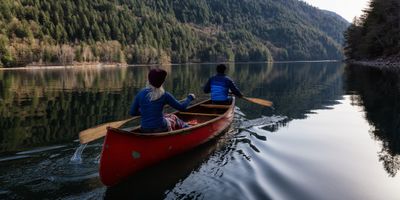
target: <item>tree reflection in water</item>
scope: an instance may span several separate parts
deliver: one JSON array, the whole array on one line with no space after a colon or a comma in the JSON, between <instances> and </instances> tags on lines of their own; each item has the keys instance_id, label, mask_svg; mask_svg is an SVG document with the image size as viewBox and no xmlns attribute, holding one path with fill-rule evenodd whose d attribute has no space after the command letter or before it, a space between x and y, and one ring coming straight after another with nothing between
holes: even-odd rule
<instances>
[{"instance_id":1,"label":"tree reflection in water","mask_svg":"<svg viewBox=\"0 0 400 200\"><path fill-rule=\"evenodd\" d=\"M127 117L128 109L136 93L146 85L148 67L108 68L87 67L89 68L35 70L7 71L0 71L0 127L2 131L0 135L0 152L10 152L48 145L69 142L77 137L79 131L104 122L123 119ZM280 64L265 63L247 64L230 64L228 73L236 82L246 95L261 98L269 99L275 102L276 112L288 117L289 120L303 118L313 109L323 108L335 104L337 99L341 98L342 91L341 82L342 66L337 63L302 63ZM207 98L207 95L203 94L202 87L210 76L215 75L215 64L198 64L194 65L164 66L169 73L165 83L166 90L171 92L179 99L184 98L189 92L197 94L199 98ZM253 119L262 115L271 115L271 109L262 109L258 106L246 102L238 101L238 106L244 110L253 110L247 117Z\"/></svg>"},{"instance_id":2,"label":"tree reflection in water","mask_svg":"<svg viewBox=\"0 0 400 200\"><path fill-rule=\"evenodd\" d=\"M350 67L345 70L343 63L245 63L229 64L229 74L247 96L267 99L275 102L275 111L240 100L237 101L236 116L242 118L240 123L234 130L233 137L219 138L198 149L154 168L155 172L140 173L121 187L107 189L106 197L111 199L126 195L132 198L132 192L140 198L152 191L155 197L176 199L180 197L195 198L190 194L202 194L193 183L219 189L218 180L214 186L209 178L202 178L205 173L217 176L223 171L217 170L234 159L236 154L247 161L233 167L244 167L246 177L255 168L268 174L261 179L272 180L271 185L287 189L287 185L280 185L285 178L288 183L295 177L305 180L300 176L288 176L272 166L286 166L281 163L293 164L286 159L302 161L303 156L297 156L296 149L289 145L287 138L306 136L305 140L317 141L311 145L318 149L318 140L311 135L285 135L283 127L289 124L300 124L310 121L296 119L317 118L321 109L336 109L346 93L351 93L352 103L365 107L365 116L373 128L370 135L376 140L382 142L382 150L378 154L386 170L391 176L395 176L399 168L399 137L396 133L399 127L399 74L364 68ZM146 78L149 67L130 67L126 68L83 68L48 70L0 71L0 154L11 154L15 161L4 161L0 167L3 174L0 181L6 190L14 191L23 197L49 198L88 190L88 195L101 198L105 191L97 177L98 158L102 145L100 140L86 148L82 164L77 165L69 161L77 145L75 140L79 131L103 122L123 119L127 117L128 108L137 92L146 85ZM165 66L169 73L165 85L166 90L171 92L179 99L185 98L188 92L196 93L199 98L208 98L202 92L202 87L209 77L215 73L215 64L192 64L184 65ZM57 147L56 151L27 155L32 157L18 160L21 152L49 147ZM334 166L322 169L331 175L331 170L343 171L346 176L346 170ZM336 185L348 180L347 176L338 182L326 179L328 183ZM248 164L247 159L254 163L260 157L259 165L247 168ZM268 155L281 161L275 163L268 159L262 160ZM294 192L299 191L299 182L293 181ZM263 129L269 132L277 131L279 134L266 134L258 129ZM325 126L318 124L307 124L307 127ZM269 123L269 119L279 119L279 122ZM292 172L297 172L300 166L295 165ZM274 150L290 149L273 154ZM294 157L284 157L293 151ZM311 171L312 167L307 165L304 170ZM36 181L47 176L52 179ZM333 115L325 120L336 120ZM19 177L9 183L10 177ZM135 180L147 180L146 184L140 181L135 183ZM256 188L255 192L261 192L266 190ZM271 174L275 174L275 180L271 179ZM75 199L83 198L80 193ZM374 153L372 161L376 161ZM325 136L316 132L320 137ZM332 142L326 138L325 142ZM348 192L346 186L344 192ZM268 190L264 195L268 196ZM203 168L208 166L212 169Z\"/></svg>"},{"instance_id":3,"label":"tree reflection in water","mask_svg":"<svg viewBox=\"0 0 400 200\"><path fill-rule=\"evenodd\" d=\"M386 69L380 69L358 66L348 66L345 72L347 80L346 83L346 89L348 93L353 94L352 103L362 106L365 111L365 117L372 126L371 135L376 140L381 141L382 149L378 154L380 160L383 164L385 169L391 177L395 177L400 167L400 94L400 72Z\"/></svg>"}]
</instances>

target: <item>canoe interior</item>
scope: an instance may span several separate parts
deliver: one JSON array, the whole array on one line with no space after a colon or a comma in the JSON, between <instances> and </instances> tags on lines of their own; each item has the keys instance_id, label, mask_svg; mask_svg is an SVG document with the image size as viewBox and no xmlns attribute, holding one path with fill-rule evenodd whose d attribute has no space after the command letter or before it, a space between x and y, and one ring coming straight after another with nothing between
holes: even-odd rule
<instances>
[{"instance_id":1,"label":"canoe interior","mask_svg":"<svg viewBox=\"0 0 400 200\"><path fill-rule=\"evenodd\" d=\"M186 112L200 113L215 114L223 114L229 109L229 105L219 105L222 106L226 107L224 108L212 108L201 106L202 105L209 105L211 104L211 100L210 102L208 102L192 107L188 109L187 110Z\"/></svg>"}]
</instances>

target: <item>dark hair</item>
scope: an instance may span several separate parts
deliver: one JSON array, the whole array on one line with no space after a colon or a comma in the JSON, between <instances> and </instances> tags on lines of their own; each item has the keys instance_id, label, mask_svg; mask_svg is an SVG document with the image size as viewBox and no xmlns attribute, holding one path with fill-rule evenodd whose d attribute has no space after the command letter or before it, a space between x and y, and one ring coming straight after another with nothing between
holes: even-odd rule
<instances>
[{"instance_id":1,"label":"dark hair","mask_svg":"<svg viewBox=\"0 0 400 200\"><path fill-rule=\"evenodd\" d=\"M223 73L221 74L225 73L225 72L227 68L225 64L221 64L217 65L217 72L219 73Z\"/></svg>"},{"instance_id":2,"label":"dark hair","mask_svg":"<svg viewBox=\"0 0 400 200\"><path fill-rule=\"evenodd\" d=\"M155 87L159 89L164 82L167 75L167 72L165 70L161 69L152 69L148 74L148 79L150 84Z\"/></svg>"}]
</instances>

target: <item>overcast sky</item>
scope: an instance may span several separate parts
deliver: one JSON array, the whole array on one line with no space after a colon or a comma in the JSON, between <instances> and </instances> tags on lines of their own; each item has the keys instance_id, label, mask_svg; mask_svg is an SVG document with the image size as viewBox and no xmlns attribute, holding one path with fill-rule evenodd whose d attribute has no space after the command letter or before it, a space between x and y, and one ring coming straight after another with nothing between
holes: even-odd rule
<instances>
[{"instance_id":1,"label":"overcast sky","mask_svg":"<svg viewBox=\"0 0 400 200\"><path fill-rule=\"evenodd\" d=\"M355 16L359 17L362 13L362 10L366 8L368 4L369 0L302 0L312 5L321 9L327 10L335 12L340 15L348 21L351 22Z\"/></svg>"}]
</instances>

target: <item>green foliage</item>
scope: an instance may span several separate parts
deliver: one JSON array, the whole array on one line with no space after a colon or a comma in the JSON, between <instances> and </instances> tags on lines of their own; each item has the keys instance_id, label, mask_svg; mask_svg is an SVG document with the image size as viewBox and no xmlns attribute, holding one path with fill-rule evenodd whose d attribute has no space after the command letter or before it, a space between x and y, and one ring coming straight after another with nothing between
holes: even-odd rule
<instances>
[{"instance_id":1,"label":"green foliage","mask_svg":"<svg viewBox=\"0 0 400 200\"><path fill-rule=\"evenodd\" d=\"M396 55L400 52L400 1L396 0L372 0L370 3L369 8L365 11L363 16L359 19L354 19L352 24L345 33L346 43L345 52L347 57L351 59L371 59Z\"/></svg>"},{"instance_id":2,"label":"green foliage","mask_svg":"<svg viewBox=\"0 0 400 200\"><path fill-rule=\"evenodd\" d=\"M304 3L296 0L246 0L187 0L183 1L151 0L144 1L136 0L94 0L90 1L82 0L61 0L57 1L47 0L40 1L34 0L4 0L0 6L0 33L7 36L11 44L18 43L25 43L30 47L34 42L49 46L38 50L42 56L37 56L29 62L61 62L60 57L56 58L50 51L59 52L63 44L72 47L74 54L74 61L80 61L85 60L82 55L76 55L83 52L81 44L89 45L92 57L88 61L115 62L126 61L133 63L178 62L231 61L265 61L274 59L280 60L338 59L342 58L341 45L343 39L342 32L347 26L347 22L334 14L319 10ZM102 48L111 44L119 50L113 49L114 55L110 55Z\"/></svg>"},{"instance_id":3,"label":"green foliage","mask_svg":"<svg viewBox=\"0 0 400 200\"><path fill-rule=\"evenodd\" d=\"M5 66L3 67L8 67L13 65L13 59L7 47L9 42L7 37L3 35L0 35L0 67Z\"/></svg>"},{"instance_id":4,"label":"green foliage","mask_svg":"<svg viewBox=\"0 0 400 200\"><path fill-rule=\"evenodd\" d=\"M1 60L2 65L4 65L4 67L10 67L15 66L15 61L13 57L11 56L9 52L5 53L7 54L2 55Z\"/></svg>"}]
</instances>

